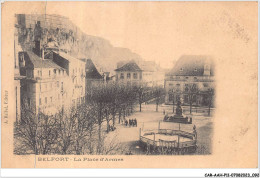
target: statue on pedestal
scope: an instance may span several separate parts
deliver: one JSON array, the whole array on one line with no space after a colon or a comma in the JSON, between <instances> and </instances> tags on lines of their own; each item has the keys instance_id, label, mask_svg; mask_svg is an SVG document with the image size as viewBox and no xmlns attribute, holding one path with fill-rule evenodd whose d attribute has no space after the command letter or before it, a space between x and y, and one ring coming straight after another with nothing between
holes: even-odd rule
<instances>
[{"instance_id":1,"label":"statue on pedestal","mask_svg":"<svg viewBox=\"0 0 260 178\"><path fill-rule=\"evenodd\" d=\"M182 116L182 112L181 103L179 100L177 103L176 112L177 117L178 116Z\"/></svg>"}]
</instances>

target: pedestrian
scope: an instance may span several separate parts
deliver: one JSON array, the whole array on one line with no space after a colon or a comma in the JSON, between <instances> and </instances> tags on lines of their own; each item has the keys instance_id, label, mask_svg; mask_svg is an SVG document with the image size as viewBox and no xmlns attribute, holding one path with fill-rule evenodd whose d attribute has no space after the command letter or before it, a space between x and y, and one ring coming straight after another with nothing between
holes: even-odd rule
<instances>
[{"instance_id":1,"label":"pedestrian","mask_svg":"<svg viewBox=\"0 0 260 178\"><path fill-rule=\"evenodd\" d=\"M135 119L135 124L137 128L137 119Z\"/></svg>"},{"instance_id":2,"label":"pedestrian","mask_svg":"<svg viewBox=\"0 0 260 178\"><path fill-rule=\"evenodd\" d=\"M128 121L126 119L125 121L125 125L127 126L128 125Z\"/></svg>"},{"instance_id":3,"label":"pedestrian","mask_svg":"<svg viewBox=\"0 0 260 178\"><path fill-rule=\"evenodd\" d=\"M129 127L133 126L132 125L132 121L133 120L129 119Z\"/></svg>"}]
</instances>

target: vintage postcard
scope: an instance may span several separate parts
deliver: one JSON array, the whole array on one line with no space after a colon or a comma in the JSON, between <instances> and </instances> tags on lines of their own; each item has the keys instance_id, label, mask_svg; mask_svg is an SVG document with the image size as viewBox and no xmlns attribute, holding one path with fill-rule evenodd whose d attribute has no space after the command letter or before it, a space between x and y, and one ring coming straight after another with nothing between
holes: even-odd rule
<instances>
[{"instance_id":1,"label":"vintage postcard","mask_svg":"<svg viewBox=\"0 0 260 178\"><path fill-rule=\"evenodd\" d=\"M2 7L2 29L1 80L2 168L256 168L258 155L258 8L258 2L55 2L48 1L44 2L3 2Z\"/></svg>"}]
</instances>

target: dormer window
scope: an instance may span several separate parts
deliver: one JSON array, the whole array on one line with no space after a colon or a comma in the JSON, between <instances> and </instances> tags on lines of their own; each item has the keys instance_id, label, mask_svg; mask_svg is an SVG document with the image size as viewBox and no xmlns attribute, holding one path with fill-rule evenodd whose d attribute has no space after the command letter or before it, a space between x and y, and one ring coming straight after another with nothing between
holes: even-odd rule
<instances>
[{"instance_id":1,"label":"dormer window","mask_svg":"<svg viewBox=\"0 0 260 178\"><path fill-rule=\"evenodd\" d=\"M180 68L180 71L183 71L183 68Z\"/></svg>"},{"instance_id":2,"label":"dormer window","mask_svg":"<svg viewBox=\"0 0 260 178\"><path fill-rule=\"evenodd\" d=\"M194 71L197 71L197 68L195 68Z\"/></svg>"}]
</instances>

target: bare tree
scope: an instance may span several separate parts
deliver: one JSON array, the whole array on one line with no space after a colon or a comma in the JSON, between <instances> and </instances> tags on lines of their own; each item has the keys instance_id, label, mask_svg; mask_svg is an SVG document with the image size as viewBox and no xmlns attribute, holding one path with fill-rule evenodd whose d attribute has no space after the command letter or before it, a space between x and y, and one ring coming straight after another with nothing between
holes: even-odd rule
<instances>
[{"instance_id":1,"label":"bare tree","mask_svg":"<svg viewBox=\"0 0 260 178\"><path fill-rule=\"evenodd\" d=\"M164 89L162 87L156 86L154 89L153 94L155 98L156 106L156 112L158 112L158 108L159 104L164 96Z\"/></svg>"},{"instance_id":2,"label":"bare tree","mask_svg":"<svg viewBox=\"0 0 260 178\"><path fill-rule=\"evenodd\" d=\"M59 135L58 131L60 126L58 120L59 122L57 115L48 116L44 114L40 111L37 112L27 104L23 104L21 108L21 121L16 123L14 133L15 141L18 147L16 150L19 150L19 154L31 154L29 153L38 154L49 154L54 153L57 146L57 140Z\"/></svg>"},{"instance_id":3,"label":"bare tree","mask_svg":"<svg viewBox=\"0 0 260 178\"><path fill-rule=\"evenodd\" d=\"M192 106L193 102L196 102L198 93L198 90L196 85L189 85L185 87L185 90L184 95L185 93L188 97L188 101L190 106L190 115L192 112Z\"/></svg>"},{"instance_id":4,"label":"bare tree","mask_svg":"<svg viewBox=\"0 0 260 178\"><path fill-rule=\"evenodd\" d=\"M143 83L140 84L134 87L135 89L136 94L137 94L139 106L139 110L141 113L142 109L142 103L143 103L148 100L147 99L146 95L147 93L147 88L145 84Z\"/></svg>"},{"instance_id":5,"label":"bare tree","mask_svg":"<svg viewBox=\"0 0 260 178\"><path fill-rule=\"evenodd\" d=\"M213 98L214 94L214 90L212 88L208 90L207 94L208 98L207 97L208 103L208 114L210 117L210 113L212 105Z\"/></svg>"}]
</instances>

